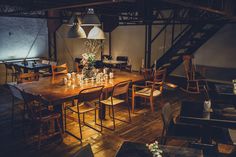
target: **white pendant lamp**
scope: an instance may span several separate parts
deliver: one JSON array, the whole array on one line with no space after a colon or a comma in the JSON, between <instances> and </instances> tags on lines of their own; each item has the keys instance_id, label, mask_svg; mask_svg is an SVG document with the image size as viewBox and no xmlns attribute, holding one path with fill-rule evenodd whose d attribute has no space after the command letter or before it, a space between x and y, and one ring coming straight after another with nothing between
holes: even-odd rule
<instances>
[{"instance_id":1,"label":"white pendant lamp","mask_svg":"<svg viewBox=\"0 0 236 157\"><path fill-rule=\"evenodd\" d=\"M103 29L98 28L100 27L94 26L90 31L88 35L87 39L105 39L105 33L101 30Z\"/></svg>"},{"instance_id":2,"label":"white pendant lamp","mask_svg":"<svg viewBox=\"0 0 236 157\"><path fill-rule=\"evenodd\" d=\"M94 12L94 9L93 8L89 8L86 15L84 16L82 22L81 26L100 26L101 24L101 23L98 17Z\"/></svg>"},{"instance_id":3,"label":"white pendant lamp","mask_svg":"<svg viewBox=\"0 0 236 157\"><path fill-rule=\"evenodd\" d=\"M70 29L67 35L68 38L86 38L86 34L84 30L81 26L76 23L70 28Z\"/></svg>"}]
</instances>

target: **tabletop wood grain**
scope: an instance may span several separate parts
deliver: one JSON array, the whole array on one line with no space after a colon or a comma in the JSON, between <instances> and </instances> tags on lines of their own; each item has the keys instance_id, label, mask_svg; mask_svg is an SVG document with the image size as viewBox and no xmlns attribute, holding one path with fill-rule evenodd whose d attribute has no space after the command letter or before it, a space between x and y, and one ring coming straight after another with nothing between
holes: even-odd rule
<instances>
[{"instance_id":1,"label":"tabletop wood grain","mask_svg":"<svg viewBox=\"0 0 236 157\"><path fill-rule=\"evenodd\" d=\"M66 86L63 82L63 78L67 77L65 76L67 75L60 75L56 76L54 80L52 80L52 77L43 77L38 80L40 81L35 81L28 83L17 84L16 86L21 90L37 95L41 95L43 99L49 103L59 103L67 100L78 95L81 90L92 87L104 85L104 90L108 91L112 89L114 85L118 83L123 81L132 80L132 82L136 82L144 80L143 76L137 73L117 72L114 74L114 78L100 83L96 83L96 82L93 83L90 81L86 83L81 84L77 78L74 83L67 83Z\"/></svg>"}]
</instances>

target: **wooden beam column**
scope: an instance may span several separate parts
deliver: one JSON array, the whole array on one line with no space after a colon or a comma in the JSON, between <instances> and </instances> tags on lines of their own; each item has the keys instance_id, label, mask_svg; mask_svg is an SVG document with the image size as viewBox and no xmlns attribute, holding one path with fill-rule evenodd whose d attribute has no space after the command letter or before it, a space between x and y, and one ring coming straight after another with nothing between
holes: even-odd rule
<instances>
[{"instance_id":1,"label":"wooden beam column","mask_svg":"<svg viewBox=\"0 0 236 157\"><path fill-rule=\"evenodd\" d=\"M48 32L48 57L52 60L57 61L57 53L56 36L56 32L61 25L61 23L60 19L49 19L47 20ZM60 15L59 11L48 11L47 13L48 17L53 17L55 16L60 17Z\"/></svg>"},{"instance_id":2,"label":"wooden beam column","mask_svg":"<svg viewBox=\"0 0 236 157\"><path fill-rule=\"evenodd\" d=\"M146 68L150 68L151 66L151 62L152 46L152 27L153 17L152 8L150 2L151 1L145 1L145 24L146 22L145 30L145 34L146 32L145 37L145 66Z\"/></svg>"}]
</instances>

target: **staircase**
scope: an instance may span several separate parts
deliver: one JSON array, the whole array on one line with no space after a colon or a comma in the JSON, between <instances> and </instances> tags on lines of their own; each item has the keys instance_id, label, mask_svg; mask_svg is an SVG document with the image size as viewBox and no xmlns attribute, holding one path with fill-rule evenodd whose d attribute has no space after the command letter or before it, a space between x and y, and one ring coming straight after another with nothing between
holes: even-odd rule
<instances>
[{"instance_id":1,"label":"staircase","mask_svg":"<svg viewBox=\"0 0 236 157\"><path fill-rule=\"evenodd\" d=\"M157 60L156 67L157 69L161 69L166 68L167 70L167 74L171 73L174 70L183 62L182 57L185 55L191 55L207 41L219 30L223 27L224 24L198 24L194 25L190 25L186 26L184 30L174 39L174 43L173 44L166 52L166 53Z\"/></svg>"}]
</instances>

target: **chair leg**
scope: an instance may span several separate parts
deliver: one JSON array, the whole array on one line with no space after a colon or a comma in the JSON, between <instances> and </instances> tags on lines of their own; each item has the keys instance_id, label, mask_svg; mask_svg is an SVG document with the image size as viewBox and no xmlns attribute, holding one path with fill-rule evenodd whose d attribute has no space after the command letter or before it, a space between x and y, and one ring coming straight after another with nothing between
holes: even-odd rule
<instances>
[{"instance_id":1,"label":"chair leg","mask_svg":"<svg viewBox=\"0 0 236 157\"><path fill-rule=\"evenodd\" d=\"M132 113L134 113L134 109L135 101L135 96L133 94L132 99Z\"/></svg>"},{"instance_id":2,"label":"chair leg","mask_svg":"<svg viewBox=\"0 0 236 157\"><path fill-rule=\"evenodd\" d=\"M129 122L131 122L130 108L129 103L129 94L127 92L126 99L126 103L128 111L129 118Z\"/></svg>"},{"instance_id":3,"label":"chair leg","mask_svg":"<svg viewBox=\"0 0 236 157\"><path fill-rule=\"evenodd\" d=\"M102 133L103 126L103 122L102 124L103 119L100 119L100 126L101 124L100 129ZM95 111L96 113L96 110Z\"/></svg>"},{"instance_id":4,"label":"chair leg","mask_svg":"<svg viewBox=\"0 0 236 157\"><path fill-rule=\"evenodd\" d=\"M187 82L187 85L186 90L189 91L189 82Z\"/></svg>"},{"instance_id":5,"label":"chair leg","mask_svg":"<svg viewBox=\"0 0 236 157\"><path fill-rule=\"evenodd\" d=\"M81 140L82 142L82 129L81 125L80 114L78 112L78 120L80 133Z\"/></svg>"},{"instance_id":6,"label":"chair leg","mask_svg":"<svg viewBox=\"0 0 236 157\"><path fill-rule=\"evenodd\" d=\"M154 105L153 107L154 103L153 105L153 99L154 98L150 97L150 103L151 111L154 112Z\"/></svg>"},{"instance_id":7,"label":"chair leg","mask_svg":"<svg viewBox=\"0 0 236 157\"><path fill-rule=\"evenodd\" d=\"M6 73L5 84L7 84L8 76L8 72L6 68Z\"/></svg>"},{"instance_id":8,"label":"chair leg","mask_svg":"<svg viewBox=\"0 0 236 157\"><path fill-rule=\"evenodd\" d=\"M131 117L129 104L127 102L127 106L129 118L129 122L131 122Z\"/></svg>"},{"instance_id":9,"label":"chair leg","mask_svg":"<svg viewBox=\"0 0 236 157\"><path fill-rule=\"evenodd\" d=\"M66 108L64 108L64 119L63 117L64 121L65 126L64 124L65 130L66 132L66 124L67 126L66 117Z\"/></svg>"},{"instance_id":10,"label":"chair leg","mask_svg":"<svg viewBox=\"0 0 236 157\"><path fill-rule=\"evenodd\" d=\"M12 109L11 122L12 132L13 134L13 132L14 128L13 130L14 126L14 106L15 108L14 103L14 97L12 95Z\"/></svg>"},{"instance_id":11,"label":"chair leg","mask_svg":"<svg viewBox=\"0 0 236 157\"><path fill-rule=\"evenodd\" d=\"M38 149L40 149L41 143L42 129L42 124L40 122L39 126L39 130L38 141Z\"/></svg>"},{"instance_id":12,"label":"chair leg","mask_svg":"<svg viewBox=\"0 0 236 157\"><path fill-rule=\"evenodd\" d=\"M63 140L63 136L62 129L60 125L59 118L57 118L56 121L58 128L61 136L62 142Z\"/></svg>"},{"instance_id":13,"label":"chair leg","mask_svg":"<svg viewBox=\"0 0 236 157\"><path fill-rule=\"evenodd\" d=\"M115 130L115 117L114 110L114 106L112 104L112 115L113 119L112 117L113 121L113 130Z\"/></svg>"}]
</instances>

